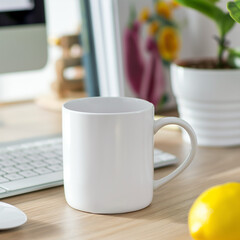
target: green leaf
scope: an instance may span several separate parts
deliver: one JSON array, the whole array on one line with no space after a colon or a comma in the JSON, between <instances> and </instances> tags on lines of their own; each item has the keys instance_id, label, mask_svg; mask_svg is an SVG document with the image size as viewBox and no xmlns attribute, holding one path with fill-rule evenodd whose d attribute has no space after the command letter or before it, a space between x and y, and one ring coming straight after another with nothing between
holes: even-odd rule
<instances>
[{"instance_id":1,"label":"green leaf","mask_svg":"<svg viewBox=\"0 0 240 240\"><path fill-rule=\"evenodd\" d=\"M218 27L219 32L222 38L232 27L233 27L234 23L230 17L220 8L216 6L209 0L177 0L175 1L182 5L196 10L201 13L205 15L214 21Z\"/></svg>"},{"instance_id":2,"label":"green leaf","mask_svg":"<svg viewBox=\"0 0 240 240\"><path fill-rule=\"evenodd\" d=\"M227 3L227 7L231 16L236 22L240 23L240 0L236 0L235 2L229 2Z\"/></svg>"},{"instance_id":3,"label":"green leaf","mask_svg":"<svg viewBox=\"0 0 240 240\"><path fill-rule=\"evenodd\" d=\"M212 19L216 22L217 22L223 17L224 13L220 8L214 5L208 0L177 0L175 1L182 5L196 10Z\"/></svg>"},{"instance_id":4,"label":"green leaf","mask_svg":"<svg viewBox=\"0 0 240 240\"><path fill-rule=\"evenodd\" d=\"M229 52L228 57L228 62L231 67L236 68L240 68L240 49L238 48L234 48L236 49L228 49Z\"/></svg>"},{"instance_id":5,"label":"green leaf","mask_svg":"<svg viewBox=\"0 0 240 240\"><path fill-rule=\"evenodd\" d=\"M207 0L210 2L214 4L220 1L218 0Z\"/></svg>"},{"instance_id":6,"label":"green leaf","mask_svg":"<svg viewBox=\"0 0 240 240\"><path fill-rule=\"evenodd\" d=\"M227 49L229 53L230 54L233 56L236 56L240 58L240 48L229 48Z\"/></svg>"},{"instance_id":7,"label":"green leaf","mask_svg":"<svg viewBox=\"0 0 240 240\"><path fill-rule=\"evenodd\" d=\"M219 24L218 24L221 30L221 32L222 36L226 35L232 28L236 22L234 21L228 13L227 13L223 15L225 16L219 21Z\"/></svg>"}]
</instances>

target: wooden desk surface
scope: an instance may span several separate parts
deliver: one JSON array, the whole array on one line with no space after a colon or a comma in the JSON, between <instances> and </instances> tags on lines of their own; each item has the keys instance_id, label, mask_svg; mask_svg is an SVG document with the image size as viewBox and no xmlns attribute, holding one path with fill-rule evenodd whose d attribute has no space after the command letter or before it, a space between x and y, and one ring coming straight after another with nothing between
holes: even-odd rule
<instances>
[{"instance_id":1,"label":"wooden desk surface","mask_svg":"<svg viewBox=\"0 0 240 240\"><path fill-rule=\"evenodd\" d=\"M217 184L232 181L240 181L240 148L209 148L199 147L197 154L193 163L179 176L166 185L154 192L154 198L152 204L148 207L140 211L126 214L114 215L98 215L90 214L75 210L68 206L64 198L63 186L4 199L2 201L15 205L24 211L28 217L28 222L20 228L0 232L0 239L9 240L17 239L32 240L42 239L57 240L93 239L116 240L152 239L171 240L187 240L191 239L188 232L187 221L187 217L189 209L195 198L205 189ZM61 127L60 113L44 110L32 104L25 104L0 108L0 117L3 122L0 128L0 141L12 140L26 136L27 137L59 132ZM186 155L189 146L181 141L181 133L177 131L162 130L155 138L155 143L157 147L175 154L181 159ZM164 176L174 169L174 167L169 167L155 171L155 178Z\"/></svg>"}]
</instances>

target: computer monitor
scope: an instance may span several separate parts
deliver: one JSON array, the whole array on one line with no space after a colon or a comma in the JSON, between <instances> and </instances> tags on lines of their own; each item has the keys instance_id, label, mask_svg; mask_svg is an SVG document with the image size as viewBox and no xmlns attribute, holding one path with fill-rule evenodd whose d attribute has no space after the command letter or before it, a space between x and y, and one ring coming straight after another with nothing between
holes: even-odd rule
<instances>
[{"instance_id":1,"label":"computer monitor","mask_svg":"<svg viewBox=\"0 0 240 240\"><path fill-rule=\"evenodd\" d=\"M19 71L34 70L44 67L47 61L47 38L45 17L44 4L44 0L0 0L0 73L17 72Z\"/></svg>"}]
</instances>

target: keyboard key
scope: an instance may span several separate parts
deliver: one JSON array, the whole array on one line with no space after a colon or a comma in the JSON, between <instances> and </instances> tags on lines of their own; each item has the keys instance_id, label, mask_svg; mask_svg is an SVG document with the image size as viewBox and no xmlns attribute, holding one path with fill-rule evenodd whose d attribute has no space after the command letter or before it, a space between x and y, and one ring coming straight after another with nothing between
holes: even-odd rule
<instances>
[{"instance_id":1,"label":"keyboard key","mask_svg":"<svg viewBox=\"0 0 240 240\"><path fill-rule=\"evenodd\" d=\"M28 159L32 161L41 161L45 159L46 158L38 154L32 154L26 157L28 158Z\"/></svg>"},{"instance_id":2,"label":"keyboard key","mask_svg":"<svg viewBox=\"0 0 240 240\"><path fill-rule=\"evenodd\" d=\"M5 167L12 166L15 164L13 161L9 160L2 160L1 162L0 160L0 164Z\"/></svg>"},{"instance_id":3,"label":"keyboard key","mask_svg":"<svg viewBox=\"0 0 240 240\"><path fill-rule=\"evenodd\" d=\"M16 163L23 164L21 163L26 163L30 162L30 160L24 156L22 156L14 158L14 162Z\"/></svg>"},{"instance_id":4,"label":"keyboard key","mask_svg":"<svg viewBox=\"0 0 240 240\"><path fill-rule=\"evenodd\" d=\"M55 153L49 152L47 153L42 153L41 155L46 158L55 158L57 155Z\"/></svg>"},{"instance_id":5,"label":"keyboard key","mask_svg":"<svg viewBox=\"0 0 240 240\"><path fill-rule=\"evenodd\" d=\"M18 173L26 178L32 177L37 175L39 174L33 171L28 170L26 171L22 171Z\"/></svg>"},{"instance_id":6,"label":"keyboard key","mask_svg":"<svg viewBox=\"0 0 240 240\"><path fill-rule=\"evenodd\" d=\"M12 158L12 157L8 155L10 154L4 154L6 153L2 154L1 153L0 160L1 161L5 161L13 159Z\"/></svg>"},{"instance_id":7,"label":"keyboard key","mask_svg":"<svg viewBox=\"0 0 240 240\"><path fill-rule=\"evenodd\" d=\"M17 152L12 152L9 154L13 157L17 158L24 157L26 154L22 151L15 151Z\"/></svg>"},{"instance_id":8,"label":"keyboard key","mask_svg":"<svg viewBox=\"0 0 240 240\"><path fill-rule=\"evenodd\" d=\"M166 166L178 163L178 159L173 155L169 153L167 153L157 149L154 149L154 168L157 168Z\"/></svg>"},{"instance_id":9,"label":"keyboard key","mask_svg":"<svg viewBox=\"0 0 240 240\"><path fill-rule=\"evenodd\" d=\"M7 173L4 173L6 172L1 171L0 172L0 176L1 176Z\"/></svg>"},{"instance_id":10,"label":"keyboard key","mask_svg":"<svg viewBox=\"0 0 240 240\"><path fill-rule=\"evenodd\" d=\"M34 171L41 175L53 172L49 169L45 168L37 168L35 169L34 170Z\"/></svg>"},{"instance_id":11,"label":"keyboard key","mask_svg":"<svg viewBox=\"0 0 240 240\"><path fill-rule=\"evenodd\" d=\"M28 151L28 155L31 156L40 156L38 155L42 152L41 149L35 148L30 149Z\"/></svg>"},{"instance_id":12,"label":"keyboard key","mask_svg":"<svg viewBox=\"0 0 240 240\"><path fill-rule=\"evenodd\" d=\"M21 179L24 177L20 175L15 173L13 173L11 174L4 175L4 177L12 181L15 180Z\"/></svg>"},{"instance_id":13,"label":"keyboard key","mask_svg":"<svg viewBox=\"0 0 240 240\"><path fill-rule=\"evenodd\" d=\"M62 145L60 149L56 149L55 151L56 155L61 156L62 156Z\"/></svg>"},{"instance_id":14,"label":"keyboard key","mask_svg":"<svg viewBox=\"0 0 240 240\"><path fill-rule=\"evenodd\" d=\"M174 156L168 153L165 153L161 155L161 159L164 161L167 161L173 158Z\"/></svg>"},{"instance_id":15,"label":"keyboard key","mask_svg":"<svg viewBox=\"0 0 240 240\"><path fill-rule=\"evenodd\" d=\"M9 180L3 177L0 177L0 183L8 182Z\"/></svg>"},{"instance_id":16,"label":"keyboard key","mask_svg":"<svg viewBox=\"0 0 240 240\"><path fill-rule=\"evenodd\" d=\"M38 168L44 167L48 165L44 162L38 161L34 162L29 163L33 166L33 167Z\"/></svg>"},{"instance_id":17,"label":"keyboard key","mask_svg":"<svg viewBox=\"0 0 240 240\"><path fill-rule=\"evenodd\" d=\"M33 168L33 166L29 164L25 164L27 163L23 164L20 164L16 165L17 168L23 171L26 170L34 169Z\"/></svg>"},{"instance_id":18,"label":"keyboard key","mask_svg":"<svg viewBox=\"0 0 240 240\"><path fill-rule=\"evenodd\" d=\"M55 158L49 158L51 159L47 159L43 161L46 162L46 163L51 165L60 164L63 162Z\"/></svg>"},{"instance_id":19,"label":"keyboard key","mask_svg":"<svg viewBox=\"0 0 240 240\"><path fill-rule=\"evenodd\" d=\"M52 166L48 166L48 168L56 172L58 171L62 171L62 166L58 165L50 165Z\"/></svg>"},{"instance_id":20,"label":"keyboard key","mask_svg":"<svg viewBox=\"0 0 240 240\"><path fill-rule=\"evenodd\" d=\"M162 151L158 149L154 149L154 156L158 156L163 154L163 151Z\"/></svg>"},{"instance_id":21,"label":"keyboard key","mask_svg":"<svg viewBox=\"0 0 240 240\"><path fill-rule=\"evenodd\" d=\"M19 171L20 170L14 167L6 167L1 169L6 173L4 174L9 173L14 173Z\"/></svg>"}]
</instances>

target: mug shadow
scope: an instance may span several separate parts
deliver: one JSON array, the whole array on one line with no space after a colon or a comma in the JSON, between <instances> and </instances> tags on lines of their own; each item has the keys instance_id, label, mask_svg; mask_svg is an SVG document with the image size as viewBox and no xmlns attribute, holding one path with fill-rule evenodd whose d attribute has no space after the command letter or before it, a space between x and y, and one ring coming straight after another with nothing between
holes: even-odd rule
<instances>
[{"instance_id":1,"label":"mug shadow","mask_svg":"<svg viewBox=\"0 0 240 240\"><path fill-rule=\"evenodd\" d=\"M184 178L179 181L179 178L173 180L171 184L167 184L154 192L153 200L151 204L145 208L134 212L125 213L121 214L109 215L111 217L133 219L143 219L153 221L169 220L169 221L181 224L186 224L188 221L188 214L191 207L193 203L197 196L197 193L192 192L194 186L190 186L189 189L182 190L185 184L185 180Z\"/></svg>"},{"instance_id":2,"label":"mug shadow","mask_svg":"<svg viewBox=\"0 0 240 240\"><path fill-rule=\"evenodd\" d=\"M153 220L151 221L158 220L169 219L170 221L178 223L187 223L188 219L188 212L191 206L192 202L193 201L185 202L184 207L180 202L179 204L174 202L170 205L161 207L156 209L157 202L153 201L150 205L143 209L133 212L120 214L112 215L111 216L118 218L138 219Z\"/></svg>"}]
</instances>

